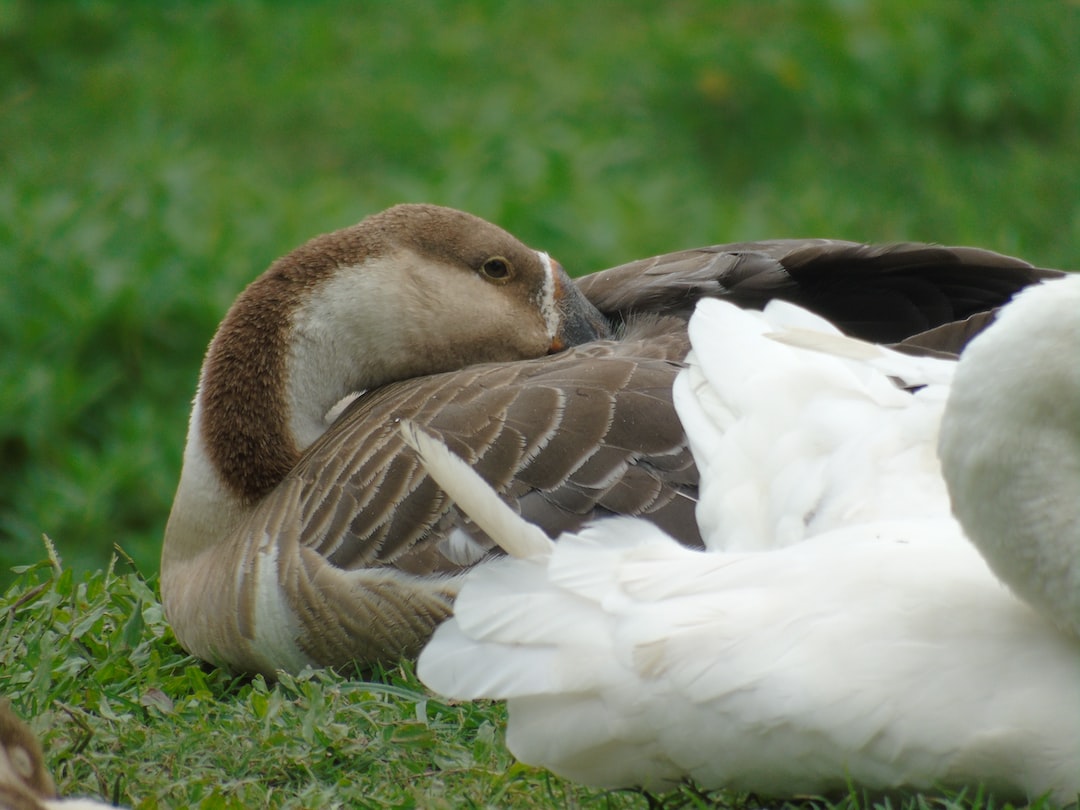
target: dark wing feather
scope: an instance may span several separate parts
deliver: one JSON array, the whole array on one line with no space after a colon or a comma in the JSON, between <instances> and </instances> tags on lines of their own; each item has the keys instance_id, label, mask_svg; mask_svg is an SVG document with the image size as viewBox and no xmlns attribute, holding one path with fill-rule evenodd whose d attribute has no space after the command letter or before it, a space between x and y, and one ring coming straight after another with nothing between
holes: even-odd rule
<instances>
[{"instance_id":1,"label":"dark wing feather","mask_svg":"<svg viewBox=\"0 0 1080 810\"><path fill-rule=\"evenodd\" d=\"M877 342L896 342L1004 304L1017 290L1041 280L1061 276L1061 271L1036 268L1025 261L977 248L937 246L917 243L868 245L831 239L766 241L713 246L644 259L584 277L578 281L579 287L600 311L623 318L634 312L659 310L687 314L700 297L724 297L746 307L760 308L775 297L788 300L822 315L853 336ZM926 345L931 350L954 351L958 347ZM955 339L957 333L939 333L942 340Z\"/></svg>"}]
</instances>

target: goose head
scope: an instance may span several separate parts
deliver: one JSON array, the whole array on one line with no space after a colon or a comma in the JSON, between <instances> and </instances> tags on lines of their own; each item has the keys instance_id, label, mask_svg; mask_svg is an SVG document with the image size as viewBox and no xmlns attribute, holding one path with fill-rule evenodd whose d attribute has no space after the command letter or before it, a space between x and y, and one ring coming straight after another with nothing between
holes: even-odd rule
<instances>
[{"instance_id":1,"label":"goose head","mask_svg":"<svg viewBox=\"0 0 1080 810\"><path fill-rule=\"evenodd\" d=\"M1019 596L1066 631L1080 638L1080 360L1080 276L1074 275L1027 288L1002 310L995 324L977 337L962 354L942 423L938 449L954 512L997 576Z\"/></svg>"},{"instance_id":2,"label":"goose head","mask_svg":"<svg viewBox=\"0 0 1080 810\"><path fill-rule=\"evenodd\" d=\"M473 364L534 358L607 335L606 323L557 263L494 225L467 213L431 205L398 205L350 227L317 237L275 262L238 297L213 338L204 361L191 418L181 480L167 534L183 531L185 553L197 550L198 538L219 539L246 509L272 489L328 426L328 415L344 397L398 380L462 368Z\"/></svg>"}]
</instances>

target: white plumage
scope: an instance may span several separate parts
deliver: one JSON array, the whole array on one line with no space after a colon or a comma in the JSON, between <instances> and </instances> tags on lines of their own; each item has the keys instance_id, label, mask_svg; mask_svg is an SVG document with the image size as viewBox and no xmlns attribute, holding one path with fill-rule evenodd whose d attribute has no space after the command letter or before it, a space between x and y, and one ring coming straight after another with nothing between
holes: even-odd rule
<instances>
[{"instance_id":1,"label":"white plumage","mask_svg":"<svg viewBox=\"0 0 1080 810\"><path fill-rule=\"evenodd\" d=\"M414 435L434 477L510 552L527 535L528 556L485 564L470 574L450 620L441 626L419 660L419 675L434 691L454 697L509 700L508 747L522 760L592 785L667 788L680 779L777 796L842 790L849 780L873 790L984 784L1002 797L1051 795L1056 803L1075 803L1080 786L1080 337L1080 276L1025 290L957 364L910 358L850 340L789 305L771 304L763 316L713 301L702 302L690 325L695 354L676 387L676 402L703 476L699 517L710 552L688 551L646 523L620 517L550 542L522 521L484 522L499 500L454 457L434 457L429 436ZM948 492L935 453L939 428ZM949 512L950 491L967 532ZM913 394L896 387L897 378L920 388Z\"/></svg>"},{"instance_id":2,"label":"white plumage","mask_svg":"<svg viewBox=\"0 0 1080 810\"><path fill-rule=\"evenodd\" d=\"M715 301L702 301L689 328L694 348L674 388L675 402L701 473L698 521L710 550L755 550L782 547L832 528L884 517L939 516L949 510L935 450L937 431L955 362L911 357L845 337L822 318L781 301L772 302L763 313L743 310ZM898 387L894 379L919 390L914 396Z\"/></svg>"}]
</instances>

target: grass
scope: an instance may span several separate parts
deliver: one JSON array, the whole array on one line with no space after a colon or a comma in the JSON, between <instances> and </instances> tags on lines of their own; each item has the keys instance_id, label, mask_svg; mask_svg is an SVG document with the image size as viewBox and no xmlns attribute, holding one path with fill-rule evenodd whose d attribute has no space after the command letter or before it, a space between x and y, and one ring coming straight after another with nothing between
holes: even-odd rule
<instances>
[{"instance_id":1,"label":"grass","mask_svg":"<svg viewBox=\"0 0 1080 810\"><path fill-rule=\"evenodd\" d=\"M260 0L215 4L0 0L0 589L8 589L4 645L3 688L46 736L64 785L122 797L141 806L327 805L329 801L386 806L535 802L642 806L639 798L583 792L511 763L499 745L500 708L446 707L429 698L407 670L386 674L391 692L320 674L271 686L231 681L184 658L162 622L154 593L160 539L178 474L188 409L202 353L219 318L240 289L275 257L316 233L343 226L397 201L426 201L459 206L500 223L579 273L650 254L706 243L786 236L831 236L870 241L909 239L981 245L1061 268L1080 265L1080 49L1080 8L1075 3L957 2L686 0L609 4L496 2L276 3ZM331 760L308 759L305 716L355 733L330 740ZM66 566L11 572L41 559L41 534L53 537ZM254 707L275 706L288 741ZM116 546L132 561L107 574ZM400 768L380 781L382 760ZM411 766L396 762L407 751L419 757Z\"/></svg>"},{"instance_id":2,"label":"grass","mask_svg":"<svg viewBox=\"0 0 1080 810\"><path fill-rule=\"evenodd\" d=\"M98 796L140 810L189 807L204 810L245 810L249 808L591 808L609 810L678 810L709 807L759 808L753 797L701 792L689 784L663 795L586 789L513 761L504 744L505 711L501 703L445 703L426 692L407 663L369 680L350 679L327 671L309 671L268 684L261 676L243 680L203 666L180 649L164 620L153 584L121 562L92 574L77 575L53 557L21 569L16 581L0 598L0 694L12 696L14 706L40 736L61 794ZM856 792L833 803L810 799L783 807L900 810L988 810L1005 807L981 796L874 801Z\"/></svg>"},{"instance_id":3,"label":"grass","mask_svg":"<svg viewBox=\"0 0 1080 810\"><path fill-rule=\"evenodd\" d=\"M118 573L115 568L82 577L48 563L30 567L0 602L6 619L0 640L0 694L15 695L15 705L41 735L62 794L97 794L136 808L371 807L497 807L504 806L626 808L644 806L636 794L584 791L514 762L501 743L502 706L490 704L446 705L427 694L407 665L370 682L346 679L326 672L308 672L270 684L261 678L239 680L205 668L180 650L165 623L151 583L134 573Z\"/></svg>"}]
</instances>

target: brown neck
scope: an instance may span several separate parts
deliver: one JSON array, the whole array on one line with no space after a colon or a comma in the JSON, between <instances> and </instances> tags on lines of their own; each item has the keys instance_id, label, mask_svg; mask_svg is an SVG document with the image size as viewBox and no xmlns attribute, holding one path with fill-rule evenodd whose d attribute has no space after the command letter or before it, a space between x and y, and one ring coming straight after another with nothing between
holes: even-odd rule
<instances>
[{"instance_id":1,"label":"brown neck","mask_svg":"<svg viewBox=\"0 0 1080 810\"><path fill-rule=\"evenodd\" d=\"M200 386L201 435L208 457L230 491L244 502L254 503L275 487L295 464L300 454L289 428L285 386L286 365L294 295L280 279L265 276L252 284L239 298L220 327L209 348Z\"/></svg>"}]
</instances>

